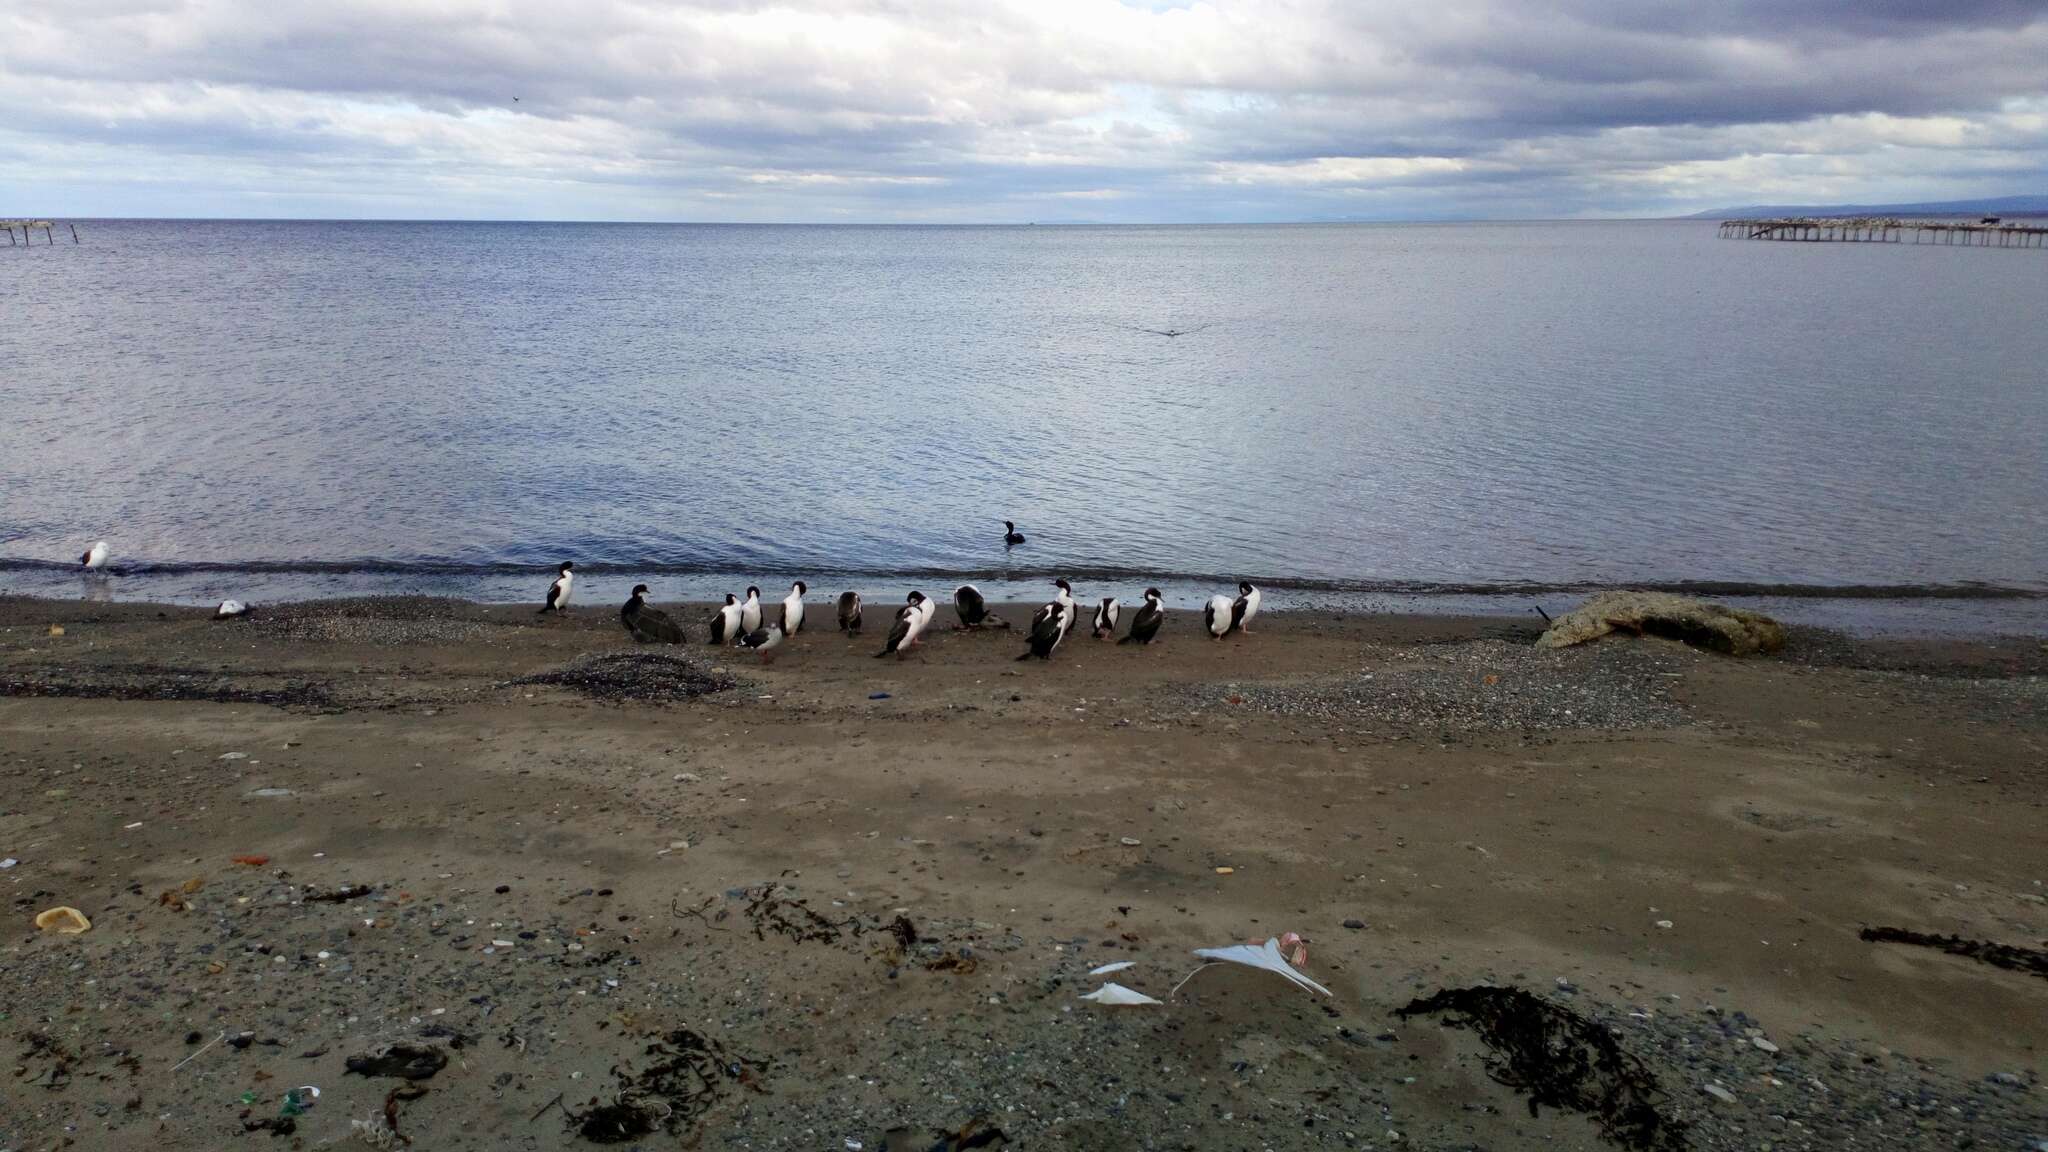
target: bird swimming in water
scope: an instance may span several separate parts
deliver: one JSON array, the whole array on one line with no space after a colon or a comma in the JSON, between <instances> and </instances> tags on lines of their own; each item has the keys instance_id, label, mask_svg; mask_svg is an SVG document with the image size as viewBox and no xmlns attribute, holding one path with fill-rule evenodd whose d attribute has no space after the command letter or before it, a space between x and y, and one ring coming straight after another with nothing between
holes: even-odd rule
<instances>
[{"instance_id":1,"label":"bird swimming in water","mask_svg":"<svg viewBox=\"0 0 2048 1152\"><path fill-rule=\"evenodd\" d=\"M549 585L544 605L539 611L543 614L552 611L558 614L565 612L571 597L574 579L572 562L563 562L558 568L558 577Z\"/></svg>"},{"instance_id":2,"label":"bird swimming in water","mask_svg":"<svg viewBox=\"0 0 2048 1152\"><path fill-rule=\"evenodd\" d=\"M104 540L100 540L93 543L80 558L81 566L88 570L98 570L103 568L108 560L109 552L108 543Z\"/></svg>"},{"instance_id":3,"label":"bird swimming in water","mask_svg":"<svg viewBox=\"0 0 2048 1152\"><path fill-rule=\"evenodd\" d=\"M1108 597L1103 599L1094 614L1092 635L1095 640L1114 635L1120 611L1120 606L1116 597Z\"/></svg>"},{"instance_id":4,"label":"bird swimming in water","mask_svg":"<svg viewBox=\"0 0 2048 1152\"><path fill-rule=\"evenodd\" d=\"M709 644L722 645L733 642L741 633L741 605L733 594L727 593L724 605L715 612L710 624Z\"/></svg>"},{"instance_id":5,"label":"bird swimming in water","mask_svg":"<svg viewBox=\"0 0 2048 1152\"><path fill-rule=\"evenodd\" d=\"M740 631L742 635L759 630L763 620L763 611L760 598L760 589L755 586L749 586L746 591L747 595L741 610Z\"/></svg>"},{"instance_id":6,"label":"bird swimming in water","mask_svg":"<svg viewBox=\"0 0 2048 1152\"><path fill-rule=\"evenodd\" d=\"M984 627L1009 628L1008 623L989 611L983 596L973 584L963 584L954 591L954 604L962 629L978 629Z\"/></svg>"},{"instance_id":7,"label":"bird swimming in water","mask_svg":"<svg viewBox=\"0 0 2048 1152\"><path fill-rule=\"evenodd\" d=\"M802 630L806 610L803 598L808 589L804 581L799 580L793 582L790 594L782 601L782 625L785 635L793 635Z\"/></svg>"},{"instance_id":8,"label":"bird swimming in water","mask_svg":"<svg viewBox=\"0 0 2048 1152\"><path fill-rule=\"evenodd\" d=\"M1036 611L1032 618L1026 652L1016 658L1021 662L1035 657L1047 661L1071 629L1074 609L1072 600L1062 597L1049 602Z\"/></svg>"},{"instance_id":9,"label":"bird swimming in water","mask_svg":"<svg viewBox=\"0 0 2048 1152\"><path fill-rule=\"evenodd\" d=\"M762 663L771 663L773 659L773 650L783 642L785 635L783 628L779 623L770 623L765 626L741 636L738 642L740 646L753 650L760 655Z\"/></svg>"},{"instance_id":10,"label":"bird swimming in water","mask_svg":"<svg viewBox=\"0 0 2048 1152\"><path fill-rule=\"evenodd\" d=\"M922 593L913 591L910 595L910 601L897 612L895 622L881 652L877 653L877 658L885 657L893 653L900 659L915 641L923 628L927 618L921 607L921 602L925 599Z\"/></svg>"},{"instance_id":11,"label":"bird swimming in water","mask_svg":"<svg viewBox=\"0 0 2048 1152\"><path fill-rule=\"evenodd\" d=\"M1145 603L1134 616L1129 634L1118 641L1119 645L1135 643L1149 645L1157 635L1164 620L1161 592L1156 587L1146 589L1144 596Z\"/></svg>"},{"instance_id":12,"label":"bird swimming in water","mask_svg":"<svg viewBox=\"0 0 2048 1152\"><path fill-rule=\"evenodd\" d=\"M621 609L621 623L637 641L680 644L685 642L685 630L667 614L648 605L644 599L649 589L645 584L638 584L633 588L631 596Z\"/></svg>"},{"instance_id":13,"label":"bird swimming in water","mask_svg":"<svg viewBox=\"0 0 2048 1152\"><path fill-rule=\"evenodd\" d=\"M1017 531L1012 521L1004 520L1006 532L1004 540L1006 546L1013 546L1020 545L1026 542L1026 537L1021 533Z\"/></svg>"},{"instance_id":14,"label":"bird swimming in water","mask_svg":"<svg viewBox=\"0 0 2048 1152\"><path fill-rule=\"evenodd\" d=\"M837 617L840 630L849 635L856 635L860 632L862 623L862 599L857 591L847 591L842 593L837 602Z\"/></svg>"}]
</instances>

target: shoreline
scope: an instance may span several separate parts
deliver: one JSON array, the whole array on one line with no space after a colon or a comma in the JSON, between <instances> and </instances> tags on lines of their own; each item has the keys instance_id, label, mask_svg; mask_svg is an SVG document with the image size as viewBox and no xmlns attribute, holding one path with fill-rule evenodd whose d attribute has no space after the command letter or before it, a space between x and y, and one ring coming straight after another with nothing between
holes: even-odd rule
<instances>
[{"instance_id":1,"label":"shoreline","mask_svg":"<svg viewBox=\"0 0 2048 1152\"><path fill-rule=\"evenodd\" d=\"M875 660L890 605L872 605L860 640L840 637L824 594L773 664L702 643L707 604L676 611L698 644L635 646L605 603L568 614L425 598L305 602L216 622L203 607L0 598L0 878L12 910L0 942L0 1001L21 1073L1 1083L0 1146L207 1149L255 1138L294 1084L324 1089L294 1126L307 1145L348 1141L400 1083L347 1073L347 1059L405 1042L448 1059L396 1113L420 1149L592 1148L576 1119L647 1095L652 1052L700 1041L723 1056L699 1099L659 1096L679 1125L644 1146L929 1148L931 1131L995 1126L1017 1147L1103 1148L1604 1147L1587 1115L1543 1107L1488 1078L1477 1034L1395 1011L1445 989L1512 985L1618 1041L1657 1083L1651 1106L1696 1148L2033 1146L2044 1099L2040 977L1858 934L1877 925L2037 949L2048 933L2048 642L2028 639L1867 638L1797 627L1781 656L1733 660L1650 639L1536 650L1534 616L1413 616L1270 610L1248 635L1213 643L1180 611L1151 648L1090 642L1084 622L1050 662L1017 663L1021 632L952 632L950 604L910 659ZM1251 969L1196 969L1191 951L1293 931L1309 939L1306 968L1328 999ZM1084 1002L1095 966L1124 961L1114 979L1165 1003L1117 1009ZM82 936L38 934L28 917L62 903L92 918Z\"/></svg>"}]
</instances>

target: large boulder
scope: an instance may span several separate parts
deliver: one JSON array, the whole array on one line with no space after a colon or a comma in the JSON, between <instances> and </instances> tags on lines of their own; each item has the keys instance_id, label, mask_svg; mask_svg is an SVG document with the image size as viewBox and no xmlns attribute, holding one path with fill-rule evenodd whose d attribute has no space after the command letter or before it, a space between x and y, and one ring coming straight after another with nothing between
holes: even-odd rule
<instances>
[{"instance_id":1,"label":"large boulder","mask_svg":"<svg viewBox=\"0 0 2048 1152\"><path fill-rule=\"evenodd\" d=\"M1727 654L1740 656L1778 651L1786 642L1783 627L1765 615L1668 593L1618 591L1599 594L1573 611L1555 619L1537 641L1539 647L1557 648L1577 645L1614 632L1663 637Z\"/></svg>"}]
</instances>

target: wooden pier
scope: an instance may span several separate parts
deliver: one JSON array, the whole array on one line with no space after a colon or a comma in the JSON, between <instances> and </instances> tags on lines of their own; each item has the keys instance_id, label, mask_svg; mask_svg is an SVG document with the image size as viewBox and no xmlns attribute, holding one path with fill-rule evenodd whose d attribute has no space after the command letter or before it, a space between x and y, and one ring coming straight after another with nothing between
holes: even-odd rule
<instances>
[{"instance_id":1,"label":"wooden pier","mask_svg":"<svg viewBox=\"0 0 2048 1152\"><path fill-rule=\"evenodd\" d=\"M54 245L54 229L58 224L49 220L25 219L0 219L0 228L5 228L11 247L30 244L32 231L39 230L44 232L47 244ZM67 224L74 244L81 243L75 224ZM21 231L21 238L18 243L15 238L15 230Z\"/></svg>"},{"instance_id":2,"label":"wooden pier","mask_svg":"<svg viewBox=\"0 0 2048 1152\"><path fill-rule=\"evenodd\" d=\"M1809 242L1881 242L2013 248L2048 248L2048 224L2006 222L1996 218L1985 218L1975 223L1949 220L1913 220L1874 218L1812 218L1734 219L1720 222L1718 234L1721 238Z\"/></svg>"}]
</instances>

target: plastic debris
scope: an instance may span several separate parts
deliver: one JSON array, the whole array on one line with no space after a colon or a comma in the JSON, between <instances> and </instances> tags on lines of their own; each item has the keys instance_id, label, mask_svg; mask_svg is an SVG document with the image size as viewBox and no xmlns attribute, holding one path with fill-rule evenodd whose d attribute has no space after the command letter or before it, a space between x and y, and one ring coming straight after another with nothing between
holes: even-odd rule
<instances>
[{"instance_id":1,"label":"plastic debris","mask_svg":"<svg viewBox=\"0 0 2048 1152\"><path fill-rule=\"evenodd\" d=\"M1247 944L1216 948L1195 949L1194 955L1214 962L1233 963L1274 972L1283 976L1300 987L1328 996L1332 995L1328 989L1296 971L1281 951L1278 937L1267 939L1263 944L1256 946Z\"/></svg>"},{"instance_id":2,"label":"plastic debris","mask_svg":"<svg viewBox=\"0 0 2048 1152\"><path fill-rule=\"evenodd\" d=\"M8 870L17 866L19 862L16 858L8 857L10 858L0 859L0 870Z\"/></svg>"},{"instance_id":3,"label":"plastic debris","mask_svg":"<svg viewBox=\"0 0 2048 1152\"><path fill-rule=\"evenodd\" d=\"M868 699L873 700L883 700L891 698L891 694L887 692L877 692L869 694Z\"/></svg>"},{"instance_id":4,"label":"plastic debris","mask_svg":"<svg viewBox=\"0 0 2048 1152\"><path fill-rule=\"evenodd\" d=\"M1092 977L1104 975L1131 968L1137 963L1133 961L1122 961L1102 965L1091 970L1088 975Z\"/></svg>"},{"instance_id":5,"label":"plastic debris","mask_svg":"<svg viewBox=\"0 0 2048 1152\"><path fill-rule=\"evenodd\" d=\"M237 751L225 753L216 758L221 761L234 761L243 760L248 758L247 753Z\"/></svg>"},{"instance_id":6,"label":"plastic debris","mask_svg":"<svg viewBox=\"0 0 2048 1152\"><path fill-rule=\"evenodd\" d=\"M267 855L257 854L235 855L231 861L236 864L252 867L261 867L267 864L270 859Z\"/></svg>"},{"instance_id":7,"label":"plastic debris","mask_svg":"<svg viewBox=\"0 0 2048 1152\"><path fill-rule=\"evenodd\" d=\"M1225 876L1234 874L1234 868L1227 866L1219 866L1214 869L1215 874Z\"/></svg>"},{"instance_id":8,"label":"plastic debris","mask_svg":"<svg viewBox=\"0 0 2048 1152\"><path fill-rule=\"evenodd\" d=\"M1108 1005L1127 1006L1161 1005L1161 1001L1114 982L1108 982L1090 994L1082 995L1079 999Z\"/></svg>"},{"instance_id":9,"label":"plastic debris","mask_svg":"<svg viewBox=\"0 0 2048 1152\"><path fill-rule=\"evenodd\" d=\"M68 906L58 906L36 915L35 924L39 930L62 935L82 934L92 927L91 921L80 911Z\"/></svg>"},{"instance_id":10,"label":"plastic debris","mask_svg":"<svg viewBox=\"0 0 2048 1152\"><path fill-rule=\"evenodd\" d=\"M317 1086L305 1085L287 1090L281 1101L280 1117L296 1117L304 1114L317 1104L321 1091Z\"/></svg>"},{"instance_id":11,"label":"plastic debris","mask_svg":"<svg viewBox=\"0 0 2048 1152\"><path fill-rule=\"evenodd\" d=\"M1125 836L1121 838L1120 842L1123 846L1132 847L1141 846L1142 841L1137 838Z\"/></svg>"}]
</instances>

